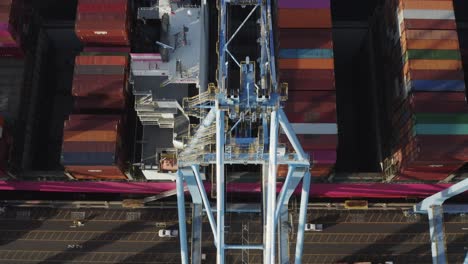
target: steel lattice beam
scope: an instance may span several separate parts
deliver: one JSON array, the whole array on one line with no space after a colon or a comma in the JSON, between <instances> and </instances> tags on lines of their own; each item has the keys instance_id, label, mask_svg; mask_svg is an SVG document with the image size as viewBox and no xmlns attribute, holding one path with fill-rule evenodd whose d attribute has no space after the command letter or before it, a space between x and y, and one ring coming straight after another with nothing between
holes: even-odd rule
<instances>
[{"instance_id":1,"label":"steel lattice beam","mask_svg":"<svg viewBox=\"0 0 468 264\"><path fill-rule=\"evenodd\" d=\"M450 187L435 194L425 199L421 202L414 206L414 212L417 213L428 214L430 229L430 235L433 264L443 264L447 263L446 246L443 217L444 210L442 204L448 199L464 192L468 190L468 178L455 184Z\"/></svg>"}]
</instances>

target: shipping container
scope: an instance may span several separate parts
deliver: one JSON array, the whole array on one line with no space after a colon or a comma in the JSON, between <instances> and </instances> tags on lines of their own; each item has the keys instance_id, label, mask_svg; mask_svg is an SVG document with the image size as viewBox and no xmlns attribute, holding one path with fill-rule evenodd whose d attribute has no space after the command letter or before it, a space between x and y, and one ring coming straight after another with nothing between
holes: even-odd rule
<instances>
[{"instance_id":1,"label":"shipping container","mask_svg":"<svg viewBox=\"0 0 468 264\"><path fill-rule=\"evenodd\" d=\"M458 35L456 31L452 30L430 30L427 29L423 30L408 30L402 33L406 36L407 40L454 40L458 41Z\"/></svg>"},{"instance_id":2,"label":"shipping container","mask_svg":"<svg viewBox=\"0 0 468 264\"><path fill-rule=\"evenodd\" d=\"M464 137L468 135L467 125L464 114L468 112L465 94L466 87L463 73L462 52L460 48L454 9L452 1L421 1L417 0L405 1L390 0L385 2L382 19L376 19L374 23L379 40L379 49L385 52L383 73L388 80L384 83L386 91L380 95L386 97L388 118L390 130L385 139L392 157L396 159L400 171L396 178L398 180L443 180L452 172L460 168L467 159L467 149Z\"/></svg>"},{"instance_id":3,"label":"shipping container","mask_svg":"<svg viewBox=\"0 0 468 264\"><path fill-rule=\"evenodd\" d=\"M126 66L128 61L128 60L126 56L77 56L75 59L75 65L78 65L82 66L87 65L98 66L96 65L105 66Z\"/></svg>"},{"instance_id":4,"label":"shipping container","mask_svg":"<svg viewBox=\"0 0 468 264\"><path fill-rule=\"evenodd\" d=\"M335 123L291 123L291 125L296 134L319 135L334 135L338 133L337 128L337 124Z\"/></svg>"},{"instance_id":5,"label":"shipping container","mask_svg":"<svg viewBox=\"0 0 468 264\"><path fill-rule=\"evenodd\" d=\"M464 80L464 74L463 70L414 70L409 73L408 79L422 80Z\"/></svg>"},{"instance_id":6,"label":"shipping container","mask_svg":"<svg viewBox=\"0 0 468 264\"><path fill-rule=\"evenodd\" d=\"M125 107L125 100L121 97L109 97L107 95L103 96L98 96L76 97L74 99L74 111L82 111L95 110L97 113L100 109L109 110L117 110L115 109L123 110Z\"/></svg>"},{"instance_id":7,"label":"shipping container","mask_svg":"<svg viewBox=\"0 0 468 264\"><path fill-rule=\"evenodd\" d=\"M67 165L90 165L88 166L97 165L113 165L115 162L115 154L112 152L62 152L62 164Z\"/></svg>"},{"instance_id":8,"label":"shipping container","mask_svg":"<svg viewBox=\"0 0 468 264\"><path fill-rule=\"evenodd\" d=\"M75 152L88 153L86 152L98 153L102 152L115 153L117 150L117 143L115 142L84 142L64 141L63 144L62 151L68 153Z\"/></svg>"},{"instance_id":9,"label":"shipping container","mask_svg":"<svg viewBox=\"0 0 468 264\"><path fill-rule=\"evenodd\" d=\"M312 164L311 173L312 177L327 177L332 173L336 159L336 149L338 144L335 82L334 69L334 59L330 1L299 1L280 1L278 13L279 43L278 64L280 81L288 84L288 100L284 105L284 110L304 150L310 154ZM282 135L280 141L286 143L289 150L293 149L286 137ZM287 176L287 168L280 168L279 175Z\"/></svg>"},{"instance_id":10,"label":"shipping container","mask_svg":"<svg viewBox=\"0 0 468 264\"><path fill-rule=\"evenodd\" d=\"M280 80L283 82L288 84L288 90L293 91L306 91L304 92L311 91L335 91L335 81L333 80L324 80L302 79L285 79L287 78Z\"/></svg>"},{"instance_id":11,"label":"shipping container","mask_svg":"<svg viewBox=\"0 0 468 264\"><path fill-rule=\"evenodd\" d=\"M279 28L279 44L280 48L285 49L333 49L332 35L332 31L329 29L321 29L299 28Z\"/></svg>"},{"instance_id":12,"label":"shipping container","mask_svg":"<svg viewBox=\"0 0 468 264\"><path fill-rule=\"evenodd\" d=\"M334 70L332 69L326 70L314 69L312 70L282 70L279 72L280 76L280 79L289 79L310 80L334 80L335 76L334 75ZM298 97L303 97L299 95Z\"/></svg>"},{"instance_id":13,"label":"shipping container","mask_svg":"<svg viewBox=\"0 0 468 264\"><path fill-rule=\"evenodd\" d=\"M310 157L311 162L314 164L335 164L337 155L336 149L333 149L329 150L318 150L310 151L308 152Z\"/></svg>"},{"instance_id":14,"label":"shipping container","mask_svg":"<svg viewBox=\"0 0 468 264\"><path fill-rule=\"evenodd\" d=\"M443 91L450 92L458 91L460 92L464 92L466 88L464 80L414 80L414 78L411 82L411 89L414 91L428 91L439 92Z\"/></svg>"},{"instance_id":15,"label":"shipping container","mask_svg":"<svg viewBox=\"0 0 468 264\"><path fill-rule=\"evenodd\" d=\"M334 60L332 59L279 59L279 69L282 70L292 70L290 69L299 70L307 70L320 69L318 70L325 69L334 69Z\"/></svg>"},{"instance_id":16,"label":"shipping container","mask_svg":"<svg viewBox=\"0 0 468 264\"><path fill-rule=\"evenodd\" d=\"M304 150L323 150L336 149L338 145L338 135L309 135L311 134L302 135L298 134L300 135L296 135L301 145ZM280 136L280 141L285 143L289 149L293 149L285 134Z\"/></svg>"},{"instance_id":17,"label":"shipping container","mask_svg":"<svg viewBox=\"0 0 468 264\"><path fill-rule=\"evenodd\" d=\"M121 116L117 115L99 115L81 114L73 114L69 116L70 121L71 120L97 120L95 119L102 120L113 120L113 121L122 119L121 118Z\"/></svg>"},{"instance_id":18,"label":"shipping container","mask_svg":"<svg viewBox=\"0 0 468 264\"><path fill-rule=\"evenodd\" d=\"M65 171L70 174L75 178L79 180L124 180L128 179L118 166L66 166Z\"/></svg>"},{"instance_id":19,"label":"shipping container","mask_svg":"<svg viewBox=\"0 0 468 264\"><path fill-rule=\"evenodd\" d=\"M127 45L129 44L129 19L127 7L127 1L119 1L100 3L102 2L84 2L80 0L78 3L75 28L75 32L80 40L85 43L102 44Z\"/></svg>"},{"instance_id":20,"label":"shipping container","mask_svg":"<svg viewBox=\"0 0 468 264\"><path fill-rule=\"evenodd\" d=\"M75 75L91 75L95 76L108 75L125 75L126 71L126 66L116 65L75 65L74 72Z\"/></svg>"},{"instance_id":21,"label":"shipping container","mask_svg":"<svg viewBox=\"0 0 468 264\"><path fill-rule=\"evenodd\" d=\"M456 30L457 26L455 20L451 19L440 19L436 20L432 19L405 19L404 24L404 28L409 30L414 29L418 30L419 29L425 29L429 28L443 30Z\"/></svg>"},{"instance_id":22,"label":"shipping container","mask_svg":"<svg viewBox=\"0 0 468 264\"><path fill-rule=\"evenodd\" d=\"M278 26L281 28L332 28L331 11L329 8L317 9L313 9L311 8L307 9L303 8L299 9L292 9L280 8L278 11Z\"/></svg>"},{"instance_id":23,"label":"shipping container","mask_svg":"<svg viewBox=\"0 0 468 264\"><path fill-rule=\"evenodd\" d=\"M420 9L439 10L449 10L453 11L454 9L453 3L452 1L442 0L437 1L437 0L426 1L424 0L404 0L399 2L402 8L407 9L417 9L422 10ZM405 21L407 17L405 15Z\"/></svg>"},{"instance_id":24,"label":"shipping container","mask_svg":"<svg viewBox=\"0 0 468 264\"><path fill-rule=\"evenodd\" d=\"M439 49L444 50L459 50L459 44L458 40L442 39L416 39L406 40L406 39L402 37L401 40L401 45L403 49L424 49L435 50Z\"/></svg>"},{"instance_id":25,"label":"shipping container","mask_svg":"<svg viewBox=\"0 0 468 264\"><path fill-rule=\"evenodd\" d=\"M85 141L83 142L96 141L113 142L117 141L118 135L116 131L95 130L79 131L69 131L65 130L64 133L64 141Z\"/></svg>"},{"instance_id":26,"label":"shipping container","mask_svg":"<svg viewBox=\"0 0 468 264\"><path fill-rule=\"evenodd\" d=\"M445 171L433 171L429 170L413 169L404 169L400 172L397 175L394 180L397 181L411 181L415 182L424 181L440 181L446 179L451 173L452 172L453 172L458 168L454 168L454 170L450 172Z\"/></svg>"},{"instance_id":27,"label":"shipping container","mask_svg":"<svg viewBox=\"0 0 468 264\"><path fill-rule=\"evenodd\" d=\"M75 74L73 79L72 92L73 95L82 97L89 96L102 96L124 98L125 76L121 75L104 75L100 76L88 75L77 75Z\"/></svg>"},{"instance_id":28,"label":"shipping container","mask_svg":"<svg viewBox=\"0 0 468 264\"><path fill-rule=\"evenodd\" d=\"M76 131L99 130L112 130L117 131L119 127L120 122L120 118L116 117L117 118L110 118L110 119L106 117L102 118L103 117L99 115L95 115L90 119L84 119L76 118L76 115L71 115L69 120L65 121L64 129L68 131Z\"/></svg>"},{"instance_id":29,"label":"shipping container","mask_svg":"<svg viewBox=\"0 0 468 264\"><path fill-rule=\"evenodd\" d=\"M304 59L323 58L333 58L333 50L331 49L280 49L279 52L278 57L281 59Z\"/></svg>"},{"instance_id":30,"label":"shipping container","mask_svg":"<svg viewBox=\"0 0 468 264\"><path fill-rule=\"evenodd\" d=\"M297 8L301 9L305 8L312 9L330 9L330 0L317 0L313 1L305 0L279 0L278 3L278 8L283 9Z\"/></svg>"},{"instance_id":31,"label":"shipping container","mask_svg":"<svg viewBox=\"0 0 468 264\"><path fill-rule=\"evenodd\" d=\"M438 60L461 60L461 55L459 50L418 50L408 49L405 55L405 59L414 59L431 60L429 59Z\"/></svg>"},{"instance_id":32,"label":"shipping container","mask_svg":"<svg viewBox=\"0 0 468 264\"><path fill-rule=\"evenodd\" d=\"M85 48L84 46L83 52L103 52L103 53L107 52L111 52L128 53L126 54L130 53L131 49L130 47L111 47L107 46L103 47L95 46L86 46Z\"/></svg>"},{"instance_id":33,"label":"shipping container","mask_svg":"<svg viewBox=\"0 0 468 264\"><path fill-rule=\"evenodd\" d=\"M430 10L412 9L408 9L403 11L403 15L405 19L426 19L443 20L447 19L451 20L455 20L455 14L453 10Z\"/></svg>"}]
</instances>

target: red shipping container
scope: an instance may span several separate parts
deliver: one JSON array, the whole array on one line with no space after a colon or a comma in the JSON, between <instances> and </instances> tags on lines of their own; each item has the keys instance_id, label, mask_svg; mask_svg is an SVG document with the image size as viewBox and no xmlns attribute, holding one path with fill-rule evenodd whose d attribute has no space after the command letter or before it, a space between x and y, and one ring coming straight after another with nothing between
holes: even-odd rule
<instances>
[{"instance_id":1,"label":"red shipping container","mask_svg":"<svg viewBox=\"0 0 468 264\"><path fill-rule=\"evenodd\" d=\"M125 109L125 101L122 97L94 96L89 96L85 97L74 97L74 109L77 111L83 110L102 109Z\"/></svg>"},{"instance_id":2,"label":"red shipping container","mask_svg":"<svg viewBox=\"0 0 468 264\"><path fill-rule=\"evenodd\" d=\"M335 89L335 81L333 80L318 80L290 79L281 79L281 83L282 82L288 83L288 90L293 91L334 91Z\"/></svg>"},{"instance_id":3,"label":"red shipping container","mask_svg":"<svg viewBox=\"0 0 468 264\"><path fill-rule=\"evenodd\" d=\"M20 47L0 47L0 57L7 57L22 58L24 55Z\"/></svg>"},{"instance_id":4,"label":"red shipping container","mask_svg":"<svg viewBox=\"0 0 468 264\"><path fill-rule=\"evenodd\" d=\"M83 4L97 4L102 5L113 4L117 4L122 3L120 4L127 3L128 0L79 0L78 4L80 5Z\"/></svg>"},{"instance_id":5,"label":"red shipping container","mask_svg":"<svg viewBox=\"0 0 468 264\"><path fill-rule=\"evenodd\" d=\"M102 4L94 3L89 3L85 4L79 3L77 7L77 11L79 15L83 15L83 13L111 13L122 14L126 14L127 10L127 5L126 1L121 3Z\"/></svg>"},{"instance_id":6,"label":"red shipping container","mask_svg":"<svg viewBox=\"0 0 468 264\"><path fill-rule=\"evenodd\" d=\"M325 150L336 149L338 145L338 135L297 135L298 139L301 144L302 148L306 151L311 150ZM280 136L280 142L285 143L289 150L293 150L292 146L286 136L284 134Z\"/></svg>"},{"instance_id":7,"label":"red shipping container","mask_svg":"<svg viewBox=\"0 0 468 264\"><path fill-rule=\"evenodd\" d=\"M447 93L433 93L438 95L436 98L432 95L427 95L421 96L417 94L411 97L411 101L415 113L468 113L468 104L466 104L465 93L461 92Z\"/></svg>"},{"instance_id":8,"label":"red shipping container","mask_svg":"<svg viewBox=\"0 0 468 264\"><path fill-rule=\"evenodd\" d=\"M429 104L436 103L434 102L457 103L461 103L466 102L466 97L464 93L462 92L418 92L411 94L413 95L411 96L420 101L424 101Z\"/></svg>"},{"instance_id":9,"label":"red shipping container","mask_svg":"<svg viewBox=\"0 0 468 264\"><path fill-rule=\"evenodd\" d=\"M121 118L121 116L117 115L97 115L79 114L74 114L69 116L69 120L71 121L80 120L120 120Z\"/></svg>"},{"instance_id":10,"label":"red shipping container","mask_svg":"<svg viewBox=\"0 0 468 264\"><path fill-rule=\"evenodd\" d=\"M294 102L292 101L287 104L284 110L288 118L290 123L337 123L337 117L336 106L335 102L309 101L311 102Z\"/></svg>"},{"instance_id":11,"label":"red shipping container","mask_svg":"<svg viewBox=\"0 0 468 264\"><path fill-rule=\"evenodd\" d=\"M94 47L86 46L88 47L84 47L83 51L86 52L115 52L130 53L131 50L130 47Z\"/></svg>"},{"instance_id":12,"label":"red shipping container","mask_svg":"<svg viewBox=\"0 0 468 264\"><path fill-rule=\"evenodd\" d=\"M444 179L448 177L451 173L437 171L433 171L427 170L423 171L418 169L404 169L399 173L398 173L396 178L395 179L395 180L400 181L439 181Z\"/></svg>"},{"instance_id":13,"label":"red shipping container","mask_svg":"<svg viewBox=\"0 0 468 264\"><path fill-rule=\"evenodd\" d=\"M464 165L464 162L456 161L444 161L438 160L436 161L414 161L408 164L408 168L421 167L426 168L426 167L430 168L434 168L451 167L451 166L456 167L460 167Z\"/></svg>"},{"instance_id":14,"label":"red shipping container","mask_svg":"<svg viewBox=\"0 0 468 264\"><path fill-rule=\"evenodd\" d=\"M73 81L72 92L73 96L86 96L101 95L109 97L113 97L124 98L124 94L125 76L119 75L104 75L100 76L86 75L74 75Z\"/></svg>"},{"instance_id":15,"label":"red shipping container","mask_svg":"<svg viewBox=\"0 0 468 264\"><path fill-rule=\"evenodd\" d=\"M288 94L288 101L286 101L292 103L299 102L324 102L335 103L336 101L336 92L332 91L290 91Z\"/></svg>"},{"instance_id":16,"label":"red shipping container","mask_svg":"<svg viewBox=\"0 0 468 264\"><path fill-rule=\"evenodd\" d=\"M126 28L127 16L125 13L111 12L113 13L98 11L100 12L84 13L79 13L77 16L76 27L83 29L120 29L124 30ZM111 25L106 22L110 20L115 23ZM103 22L105 24L98 25L99 22ZM106 25L106 27L103 26Z\"/></svg>"},{"instance_id":17,"label":"red shipping container","mask_svg":"<svg viewBox=\"0 0 468 264\"><path fill-rule=\"evenodd\" d=\"M328 70L324 69L325 70L281 70L280 73L280 79L283 80L293 79L302 80L334 80L335 76L334 77L334 72L333 68Z\"/></svg>"},{"instance_id":18,"label":"red shipping container","mask_svg":"<svg viewBox=\"0 0 468 264\"><path fill-rule=\"evenodd\" d=\"M333 41L332 33L331 29L300 29L290 28L286 29L282 28L283 29L279 29L279 46L283 49L333 49Z\"/></svg>"},{"instance_id":19,"label":"red shipping container","mask_svg":"<svg viewBox=\"0 0 468 264\"><path fill-rule=\"evenodd\" d=\"M126 66L128 61L127 57L125 56L77 56L75 59L75 65L97 65L108 66L112 65L119 66Z\"/></svg>"},{"instance_id":20,"label":"red shipping container","mask_svg":"<svg viewBox=\"0 0 468 264\"><path fill-rule=\"evenodd\" d=\"M129 22L128 18L127 5L127 1L94 2L86 1L79 1L77 9L77 14L76 18L75 31L79 39L85 42L122 45L128 45L129 41L128 34L128 28Z\"/></svg>"},{"instance_id":21,"label":"red shipping container","mask_svg":"<svg viewBox=\"0 0 468 264\"><path fill-rule=\"evenodd\" d=\"M112 130L117 131L119 127L120 122L120 118L110 119L103 119L95 118L93 119L72 119L65 121L64 128L65 130L70 131L77 131L98 130Z\"/></svg>"},{"instance_id":22,"label":"red shipping container","mask_svg":"<svg viewBox=\"0 0 468 264\"><path fill-rule=\"evenodd\" d=\"M430 29L449 30L456 30L456 24L455 20L425 19L405 19L404 21L404 25L406 29Z\"/></svg>"},{"instance_id":23,"label":"red shipping container","mask_svg":"<svg viewBox=\"0 0 468 264\"><path fill-rule=\"evenodd\" d=\"M334 165L330 165L324 164L326 165L320 164L314 164L310 169L311 177L326 177L330 175L334 168ZM278 165L277 177L283 178L287 176L288 169L288 165Z\"/></svg>"},{"instance_id":24,"label":"red shipping container","mask_svg":"<svg viewBox=\"0 0 468 264\"><path fill-rule=\"evenodd\" d=\"M338 145L338 136L336 135L297 135L298 138L301 143L302 148L305 150L315 150L336 149Z\"/></svg>"},{"instance_id":25,"label":"red shipping container","mask_svg":"<svg viewBox=\"0 0 468 264\"><path fill-rule=\"evenodd\" d=\"M409 79L420 80L464 80L464 74L463 70L412 70L409 74Z\"/></svg>"},{"instance_id":26,"label":"red shipping container","mask_svg":"<svg viewBox=\"0 0 468 264\"><path fill-rule=\"evenodd\" d=\"M332 164L336 163L336 158L337 156L336 149L327 150L323 149L325 150L309 150L310 159L313 164Z\"/></svg>"},{"instance_id":27,"label":"red shipping container","mask_svg":"<svg viewBox=\"0 0 468 264\"><path fill-rule=\"evenodd\" d=\"M407 30L402 34L406 34L406 38L409 40L413 39L418 40L458 40L458 36L456 31L452 30Z\"/></svg>"},{"instance_id":28,"label":"red shipping container","mask_svg":"<svg viewBox=\"0 0 468 264\"><path fill-rule=\"evenodd\" d=\"M422 135L416 137L420 150L420 154L417 160L451 160L464 162L468 161L468 135L434 136L430 136Z\"/></svg>"},{"instance_id":29,"label":"red shipping container","mask_svg":"<svg viewBox=\"0 0 468 264\"><path fill-rule=\"evenodd\" d=\"M63 152L90 152L94 153L97 152L101 152L116 153L117 149L117 142L82 142L64 141L62 147Z\"/></svg>"},{"instance_id":30,"label":"red shipping container","mask_svg":"<svg viewBox=\"0 0 468 264\"><path fill-rule=\"evenodd\" d=\"M82 42L89 43L101 43L106 44L125 45L129 44L128 30L126 29L126 25L122 21L116 20L103 20L92 24L88 24L80 23L76 25L75 31L78 37Z\"/></svg>"},{"instance_id":31,"label":"red shipping container","mask_svg":"<svg viewBox=\"0 0 468 264\"><path fill-rule=\"evenodd\" d=\"M278 9L278 26L281 28L332 28L331 9Z\"/></svg>"},{"instance_id":32,"label":"red shipping container","mask_svg":"<svg viewBox=\"0 0 468 264\"><path fill-rule=\"evenodd\" d=\"M334 165L322 164L314 164L310 171L312 177L325 177L329 176L334 169Z\"/></svg>"}]
</instances>

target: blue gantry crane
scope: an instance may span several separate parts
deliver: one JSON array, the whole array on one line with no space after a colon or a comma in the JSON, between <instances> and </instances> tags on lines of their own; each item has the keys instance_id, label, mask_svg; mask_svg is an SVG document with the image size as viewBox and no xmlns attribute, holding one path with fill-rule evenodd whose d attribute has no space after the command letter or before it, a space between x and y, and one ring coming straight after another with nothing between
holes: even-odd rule
<instances>
[{"instance_id":1,"label":"blue gantry crane","mask_svg":"<svg viewBox=\"0 0 468 264\"><path fill-rule=\"evenodd\" d=\"M289 200L294 191L302 180L302 188L297 236L295 263L301 263L310 181L310 163L308 155L304 152L282 108L287 96L287 85L278 83L276 68L275 45L273 32L271 0L218 0L217 4L218 12L218 46L217 84L210 83L198 96L184 99L184 110L190 115L200 118L200 123L183 143L183 147L178 154L177 194L181 253L182 264L189 263L184 192L185 183L192 199L194 216L192 218L192 263L200 263L201 218L202 206L206 212L214 239L217 263L226 263L225 250L263 250L263 262L269 264L276 263L277 256L276 241L276 231L279 223L279 258L282 263L289 263L289 257L287 248L288 232L279 222L284 221ZM226 181L225 164L256 164L262 166L262 214L264 225L263 243L236 245L225 243ZM251 18L258 24L257 31L258 54L256 58L245 57L240 60L230 50L234 38L244 29L244 25ZM212 208L200 175L200 168L207 165L214 165L216 169L214 185L216 189L216 212ZM230 24L228 11L235 6L252 9L236 30L227 29ZM277 198L277 169L280 164L288 165L288 172L282 189ZM279 145L280 127L295 151L287 152L284 146ZM230 78L230 62L241 77L238 82ZM207 2L202 1L202 11Z\"/></svg>"},{"instance_id":2,"label":"blue gantry crane","mask_svg":"<svg viewBox=\"0 0 468 264\"><path fill-rule=\"evenodd\" d=\"M430 231L431 247L433 263L436 264L443 264L447 263L446 246L443 217L444 213L451 214L467 213L467 205L451 205L443 206L443 203L447 200L468 190L468 179L465 179L429 197L428 197L421 202L414 206L413 213L427 214L428 216ZM463 263L468 264L468 252Z\"/></svg>"}]
</instances>

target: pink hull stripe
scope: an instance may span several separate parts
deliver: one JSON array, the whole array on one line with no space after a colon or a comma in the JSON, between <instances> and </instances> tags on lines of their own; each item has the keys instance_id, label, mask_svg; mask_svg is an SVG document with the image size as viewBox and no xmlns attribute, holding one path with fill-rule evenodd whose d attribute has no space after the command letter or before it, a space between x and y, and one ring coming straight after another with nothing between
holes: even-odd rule
<instances>
[{"instance_id":1,"label":"pink hull stripe","mask_svg":"<svg viewBox=\"0 0 468 264\"><path fill-rule=\"evenodd\" d=\"M148 183L137 182L133 183L127 182L38 182L16 181L0 181L0 190L6 191L10 190L25 191L60 192L108 193L147 194L155 194L175 189L175 183L171 182L163 183L148 182ZM422 198L433 194L452 185L450 184L385 184L378 183L374 184L313 184L311 187L311 197L341 198L356 197L367 198L404 198L409 197ZM227 186L228 192L239 193L260 193L260 183L232 183ZM211 184L205 182L205 186L208 192L211 190ZM300 185L295 193L299 195ZM282 185L278 184L278 193Z\"/></svg>"}]
</instances>

